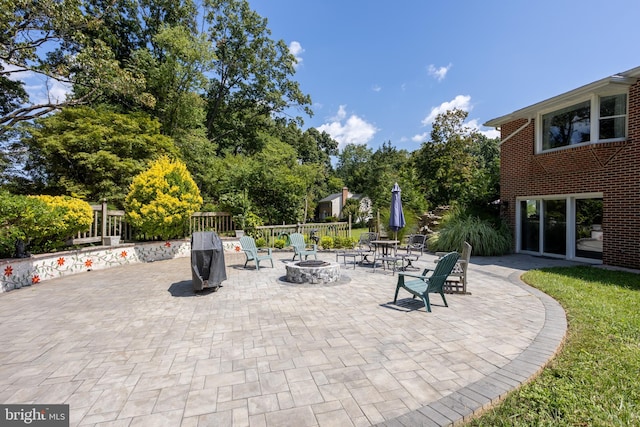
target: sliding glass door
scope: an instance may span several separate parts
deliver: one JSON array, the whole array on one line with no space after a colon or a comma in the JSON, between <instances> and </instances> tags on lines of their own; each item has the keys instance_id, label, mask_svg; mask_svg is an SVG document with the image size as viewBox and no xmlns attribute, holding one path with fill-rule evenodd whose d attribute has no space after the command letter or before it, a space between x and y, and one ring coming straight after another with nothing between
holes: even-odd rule
<instances>
[{"instance_id":1,"label":"sliding glass door","mask_svg":"<svg viewBox=\"0 0 640 427\"><path fill-rule=\"evenodd\" d=\"M519 212L518 223L518 247L519 251L572 259L577 258L602 260L603 236L602 224L603 214L603 200L601 196L594 197L590 194L561 197L537 198L519 200L518 206Z\"/></svg>"},{"instance_id":2,"label":"sliding glass door","mask_svg":"<svg viewBox=\"0 0 640 427\"><path fill-rule=\"evenodd\" d=\"M566 255L567 239L566 233L567 227L567 205L566 200L543 200L543 208L544 206L543 215L544 219L543 238L544 245L543 253L559 255Z\"/></svg>"},{"instance_id":3,"label":"sliding glass door","mask_svg":"<svg viewBox=\"0 0 640 427\"><path fill-rule=\"evenodd\" d=\"M575 253L576 257L602 260L603 244L603 233L602 229L603 209L603 200L599 198L591 199L576 199L575 206Z\"/></svg>"},{"instance_id":4,"label":"sliding glass door","mask_svg":"<svg viewBox=\"0 0 640 427\"><path fill-rule=\"evenodd\" d=\"M539 252L540 230L540 210L541 200L524 200L520 202L520 212L521 216L520 227L520 248L524 251L528 251Z\"/></svg>"}]
</instances>

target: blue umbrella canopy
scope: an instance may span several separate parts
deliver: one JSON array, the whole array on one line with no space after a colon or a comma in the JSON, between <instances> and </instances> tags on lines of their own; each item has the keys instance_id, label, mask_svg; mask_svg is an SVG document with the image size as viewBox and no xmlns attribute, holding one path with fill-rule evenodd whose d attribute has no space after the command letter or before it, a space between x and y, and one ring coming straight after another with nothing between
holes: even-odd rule
<instances>
[{"instance_id":1,"label":"blue umbrella canopy","mask_svg":"<svg viewBox=\"0 0 640 427\"><path fill-rule=\"evenodd\" d=\"M401 190L397 183L395 183L392 192L390 211L390 215L389 224L390 229L396 232L405 226L405 219L402 206L401 195Z\"/></svg>"}]
</instances>

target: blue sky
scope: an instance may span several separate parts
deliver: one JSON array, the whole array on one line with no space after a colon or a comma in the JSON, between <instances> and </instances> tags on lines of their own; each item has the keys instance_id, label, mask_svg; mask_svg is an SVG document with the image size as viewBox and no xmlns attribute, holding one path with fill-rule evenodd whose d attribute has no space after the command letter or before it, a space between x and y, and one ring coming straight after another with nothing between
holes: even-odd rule
<instances>
[{"instance_id":1,"label":"blue sky","mask_svg":"<svg viewBox=\"0 0 640 427\"><path fill-rule=\"evenodd\" d=\"M495 130L480 126L487 121L594 81L640 65L640 0L540 0L529 2L514 0L441 0L400 0L396 2L373 0L249 0L251 7L268 20L273 39L283 39L299 60L294 78L312 98L315 116L305 119L305 127L315 127L328 132L343 145L349 142L366 144L375 150L384 142L412 151L429 138L432 118L438 113L452 107L458 107L469 111L469 125L478 126L490 136L497 136Z\"/></svg>"}]
</instances>

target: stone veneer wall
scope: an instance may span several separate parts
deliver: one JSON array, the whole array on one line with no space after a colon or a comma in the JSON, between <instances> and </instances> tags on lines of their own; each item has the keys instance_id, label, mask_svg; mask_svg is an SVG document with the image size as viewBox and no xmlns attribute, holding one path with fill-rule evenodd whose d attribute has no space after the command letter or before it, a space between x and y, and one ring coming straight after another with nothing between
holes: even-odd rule
<instances>
[{"instance_id":1,"label":"stone veneer wall","mask_svg":"<svg viewBox=\"0 0 640 427\"><path fill-rule=\"evenodd\" d=\"M124 244L109 247L101 246L49 254L34 255L28 258L0 260L0 293L40 283L47 280L88 271L102 269L143 262L150 262L190 256L190 240L171 240L163 242L153 242L134 244ZM224 251L232 253L241 252L238 240L223 240Z\"/></svg>"}]
</instances>

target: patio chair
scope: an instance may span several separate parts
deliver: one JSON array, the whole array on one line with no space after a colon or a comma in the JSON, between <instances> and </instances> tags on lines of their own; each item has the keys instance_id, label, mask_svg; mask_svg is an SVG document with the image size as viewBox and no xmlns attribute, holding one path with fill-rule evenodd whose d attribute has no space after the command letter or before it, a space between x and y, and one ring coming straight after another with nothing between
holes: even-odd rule
<instances>
[{"instance_id":1,"label":"patio chair","mask_svg":"<svg viewBox=\"0 0 640 427\"><path fill-rule=\"evenodd\" d=\"M467 270L471 255L472 247L468 242L464 242L462 252L460 258L445 282L445 293L456 293L467 294ZM441 252L436 252L436 254L439 258L434 261L438 262L440 257L447 253Z\"/></svg>"},{"instance_id":2,"label":"patio chair","mask_svg":"<svg viewBox=\"0 0 640 427\"><path fill-rule=\"evenodd\" d=\"M396 255L404 260L407 264L402 268L405 269L413 266L412 262L417 261L423 254L426 247L426 240L427 236L422 234L411 234L408 236L407 245L404 247L400 247L406 252L399 253Z\"/></svg>"},{"instance_id":3,"label":"patio chair","mask_svg":"<svg viewBox=\"0 0 640 427\"><path fill-rule=\"evenodd\" d=\"M418 295L424 303L427 312L431 312L431 308L429 298L429 293L439 293L441 296L446 307L448 306L444 293L444 285L446 280L459 258L458 252L452 252L443 256L438 263L430 276L426 276L431 270L426 268L421 275L416 275L403 272L399 272L398 280L394 298L394 303L396 303L400 288L404 289L413 295L413 299Z\"/></svg>"},{"instance_id":4,"label":"patio chair","mask_svg":"<svg viewBox=\"0 0 640 427\"><path fill-rule=\"evenodd\" d=\"M353 248L346 250L336 251L336 261L338 261L339 257L343 257L345 266L346 266L346 258L353 258L354 268L355 270L356 262L356 258L360 258L359 263L370 262L367 257L374 254L374 247L370 242L377 239L377 233L373 232L363 232L360 236L358 241Z\"/></svg>"},{"instance_id":5,"label":"patio chair","mask_svg":"<svg viewBox=\"0 0 640 427\"><path fill-rule=\"evenodd\" d=\"M294 250L294 255L292 260L295 260L296 256L299 256L301 261L303 256L307 259L309 255L313 255L316 260L317 258L317 244L313 244L309 246L305 243L304 236L300 233L293 233L289 235L289 241Z\"/></svg>"},{"instance_id":6,"label":"patio chair","mask_svg":"<svg viewBox=\"0 0 640 427\"><path fill-rule=\"evenodd\" d=\"M249 261L254 261L256 265L256 270L260 270L260 262L265 260L269 260L273 269L273 265L272 252L271 248L261 249L257 248L255 241L252 237L248 236L243 236L238 240L240 241L241 249L245 252L246 260L244 265L245 269Z\"/></svg>"}]
</instances>

